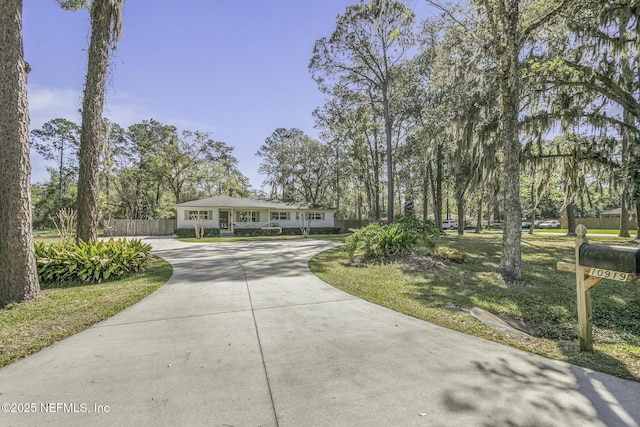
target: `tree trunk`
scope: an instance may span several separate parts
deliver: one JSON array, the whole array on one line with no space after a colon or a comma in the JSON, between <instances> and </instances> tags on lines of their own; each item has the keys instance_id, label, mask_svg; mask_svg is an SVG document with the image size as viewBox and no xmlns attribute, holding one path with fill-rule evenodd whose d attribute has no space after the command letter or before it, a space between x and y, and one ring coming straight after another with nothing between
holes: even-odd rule
<instances>
[{"instance_id":1,"label":"tree trunk","mask_svg":"<svg viewBox=\"0 0 640 427\"><path fill-rule=\"evenodd\" d=\"M464 196L464 192L458 193L457 191L456 196L457 218L458 225L457 232L460 236L464 234L465 220L465 209Z\"/></svg>"},{"instance_id":2,"label":"tree trunk","mask_svg":"<svg viewBox=\"0 0 640 427\"><path fill-rule=\"evenodd\" d=\"M386 147L386 159L388 180L387 193L387 223L391 223L393 221L394 211L394 174L393 176L394 166L392 152L392 135L391 122L389 112L389 103L387 90L387 86L385 83L382 88L383 102L383 107L385 131Z\"/></svg>"},{"instance_id":3,"label":"tree trunk","mask_svg":"<svg viewBox=\"0 0 640 427\"><path fill-rule=\"evenodd\" d=\"M476 226L475 233L479 234L482 230L482 207L483 203L484 189L482 189L481 188L478 202L477 215L477 221Z\"/></svg>"},{"instance_id":4,"label":"tree trunk","mask_svg":"<svg viewBox=\"0 0 640 427\"><path fill-rule=\"evenodd\" d=\"M576 227L575 208L575 203L572 201L567 204L566 210L568 225L568 231L567 236L576 236L576 232L575 231Z\"/></svg>"},{"instance_id":5,"label":"tree trunk","mask_svg":"<svg viewBox=\"0 0 640 427\"><path fill-rule=\"evenodd\" d=\"M80 138L78 188L77 206L78 212L77 239L85 241L95 241L97 237L99 214L99 163L103 133L103 112L106 78L110 48L111 34L112 13L108 0L94 0L90 9L91 17L91 38L88 55L88 66L83 99L81 137Z\"/></svg>"},{"instance_id":6,"label":"tree trunk","mask_svg":"<svg viewBox=\"0 0 640 427\"><path fill-rule=\"evenodd\" d=\"M442 191L443 173L443 159L444 157L443 152L444 148L442 143L438 143L436 150L436 166L435 189L433 196L434 202L434 213L436 226L442 233L442 225L443 195Z\"/></svg>"},{"instance_id":7,"label":"tree trunk","mask_svg":"<svg viewBox=\"0 0 640 427\"><path fill-rule=\"evenodd\" d=\"M623 184L623 189L621 197L621 208L620 225L620 229L618 237L630 237L629 230L629 215L626 198L627 186L626 184Z\"/></svg>"},{"instance_id":8,"label":"tree trunk","mask_svg":"<svg viewBox=\"0 0 640 427\"><path fill-rule=\"evenodd\" d=\"M626 166L625 177L623 180L621 194L621 212L619 237L630 237L629 228L629 214L627 206L627 198L629 190L629 186L628 184L633 173L630 166L634 163L633 158L630 152L631 147L634 142L634 138L628 128L622 128L622 164ZM630 126L634 126L634 121L633 117L625 107L623 114L624 123Z\"/></svg>"},{"instance_id":9,"label":"tree trunk","mask_svg":"<svg viewBox=\"0 0 640 427\"><path fill-rule=\"evenodd\" d=\"M427 221L428 217L428 200L429 184L426 171L422 173L424 173L422 189L422 196L423 220Z\"/></svg>"},{"instance_id":10,"label":"tree trunk","mask_svg":"<svg viewBox=\"0 0 640 427\"><path fill-rule=\"evenodd\" d=\"M63 180L64 170L64 142L63 138L60 138L60 145L59 170L59 174L58 197L58 209L62 209L63 188L64 178Z\"/></svg>"},{"instance_id":11,"label":"tree trunk","mask_svg":"<svg viewBox=\"0 0 640 427\"><path fill-rule=\"evenodd\" d=\"M531 185L531 208L530 221L531 223L529 229L528 234L532 235L534 232L536 215L537 203L536 204L537 197L535 185L535 181L533 181Z\"/></svg>"},{"instance_id":12,"label":"tree trunk","mask_svg":"<svg viewBox=\"0 0 640 427\"><path fill-rule=\"evenodd\" d=\"M635 239L640 241L640 198L636 198L635 202L636 216L636 235Z\"/></svg>"},{"instance_id":13,"label":"tree trunk","mask_svg":"<svg viewBox=\"0 0 640 427\"><path fill-rule=\"evenodd\" d=\"M40 292L33 241L30 184L31 169L29 155L29 121L26 80L28 66L24 61L22 34L22 0L3 0L0 4L0 124L0 307L6 303L29 300L37 296Z\"/></svg>"},{"instance_id":14,"label":"tree trunk","mask_svg":"<svg viewBox=\"0 0 640 427\"><path fill-rule=\"evenodd\" d=\"M502 251L499 271L506 281L522 280L521 257L521 223L522 217L520 199L520 153L521 149L518 131L518 118L520 102L519 73L519 57L518 36L519 0L509 0L504 3L503 15L501 19L503 23L503 43L498 47L500 66L500 99L502 134L502 148L504 163L504 176L503 185L505 201L504 205L505 221L503 233Z\"/></svg>"}]
</instances>

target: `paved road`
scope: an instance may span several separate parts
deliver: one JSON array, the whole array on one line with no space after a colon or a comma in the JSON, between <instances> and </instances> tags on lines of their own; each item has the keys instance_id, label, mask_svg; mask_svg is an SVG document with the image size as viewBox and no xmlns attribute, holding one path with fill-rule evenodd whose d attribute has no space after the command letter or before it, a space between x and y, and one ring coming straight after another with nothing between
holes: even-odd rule
<instances>
[{"instance_id":1,"label":"paved road","mask_svg":"<svg viewBox=\"0 0 640 427\"><path fill-rule=\"evenodd\" d=\"M35 413L0 413L0 425L107 426L588 426L637 426L640 422L640 384L597 373L454 332L365 302L326 285L309 272L306 266L309 256L331 246L327 242L303 241L208 244L186 244L170 239L150 239L157 253L175 266L172 280L147 299L100 324L0 370L0 403L13 403L13 410L35 409Z\"/></svg>"}]
</instances>

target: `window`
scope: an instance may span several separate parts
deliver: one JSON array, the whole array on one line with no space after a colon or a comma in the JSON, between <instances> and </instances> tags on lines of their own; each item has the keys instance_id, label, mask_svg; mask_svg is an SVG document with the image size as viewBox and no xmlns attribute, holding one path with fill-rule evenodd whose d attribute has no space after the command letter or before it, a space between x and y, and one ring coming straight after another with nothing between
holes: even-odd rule
<instances>
[{"instance_id":1,"label":"window","mask_svg":"<svg viewBox=\"0 0 640 427\"><path fill-rule=\"evenodd\" d=\"M239 211L237 213L236 211L236 216L237 222L259 222L259 216L260 218L259 212Z\"/></svg>"},{"instance_id":2,"label":"window","mask_svg":"<svg viewBox=\"0 0 640 427\"><path fill-rule=\"evenodd\" d=\"M271 212L271 220L289 220L290 218L290 213L288 212Z\"/></svg>"},{"instance_id":3,"label":"window","mask_svg":"<svg viewBox=\"0 0 640 427\"><path fill-rule=\"evenodd\" d=\"M196 219L203 220L208 220L212 219L210 213L213 211L186 211L186 212L188 219L192 220Z\"/></svg>"},{"instance_id":4,"label":"window","mask_svg":"<svg viewBox=\"0 0 640 427\"><path fill-rule=\"evenodd\" d=\"M324 215L320 212L306 212L305 215L305 219L308 220L323 220ZM296 212L296 219L300 220L300 214Z\"/></svg>"}]
</instances>

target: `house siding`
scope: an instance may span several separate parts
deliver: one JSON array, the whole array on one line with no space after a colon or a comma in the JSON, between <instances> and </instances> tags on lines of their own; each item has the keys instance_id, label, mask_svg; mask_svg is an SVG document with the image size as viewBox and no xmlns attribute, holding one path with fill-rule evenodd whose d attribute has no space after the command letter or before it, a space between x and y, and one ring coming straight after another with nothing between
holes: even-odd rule
<instances>
[{"instance_id":1,"label":"house siding","mask_svg":"<svg viewBox=\"0 0 640 427\"><path fill-rule=\"evenodd\" d=\"M326 210L311 210L267 209L234 208L200 207L177 207L177 228L194 228L194 222L189 218L187 211L207 211L211 212L211 219L202 222L205 228L219 228L219 210L229 211L229 220L234 223L238 223L238 212L259 212L259 217L256 226L265 223L277 223L280 228L299 228L300 224L296 219L296 213L301 212L317 212L321 213L323 219L311 221L311 227L315 228L334 227L334 211ZM287 220L271 220L270 212L285 212L289 215Z\"/></svg>"}]
</instances>

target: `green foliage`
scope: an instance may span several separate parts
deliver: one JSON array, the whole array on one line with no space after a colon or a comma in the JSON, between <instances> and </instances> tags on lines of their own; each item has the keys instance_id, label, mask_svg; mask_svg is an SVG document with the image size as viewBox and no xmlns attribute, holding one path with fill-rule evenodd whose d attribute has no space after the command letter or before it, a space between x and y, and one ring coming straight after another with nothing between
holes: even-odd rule
<instances>
[{"instance_id":1,"label":"green foliage","mask_svg":"<svg viewBox=\"0 0 640 427\"><path fill-rule=\"evenodd\" d=\"M389 224L374 223L355 231L353 235L346 239L343 249L350 258L354 257L356 250L363 249L365 257L381 258L393 255L402 254L410 251L416 247L420 240L427 249L435 249L438 230L431 220L423 221L410 216L404 216Z\"/></svg>"},{"instance_id":2,"label":"green foliage","mask_svg":"<svg viewBox=\"0 0 640 427\"><path fill-rule=\"evenodd\" d=\"M337 234L341 233L339 227L311 227L309 234L312 235ZM302 232L299 227L297 228L282 228L282 235L302 235Z\"/></svg>"},{"instance_id":3,"label":"green foliage","mask_svg":"<svg viewBox=\"0 0 640 427\"><path fill-rule=\"evenodd\" d=\"M192 226L191 228L179 228L175 230L175 235L179 238L195 238L195 230ZM200 237L220 237L220 228L204 228L204 234Z\"/></svg>"},{"instance_id":4,"label":"green foliage","mask_svg":"<svg viewBox=\"0 0 640 427\"><path fill-rule=\"evenodd\" d=\"M234 230L234 236L241 237L267 236L276 236L282 234L282 228L278 227L270 227L266 228L249 228L245 229L239 228Z\"/></svg>"},{"instance_id":5,"label":"green foliage","mask_svg":"<svg viewBox=\"0 0 640 427\"><path fill-rule=\"evenodd\" d=\"M130 240L124 238L118 240L100 241L93 243L80 241L76 244L67 244L59 243L47 244L43 242L35 244L35 249L39 279L42 284L47 285L63 283L98 283L111 278L122 278L137 273L142 273L151 257L151 246L136 239Z\"/></svg>"}]
</instances>

